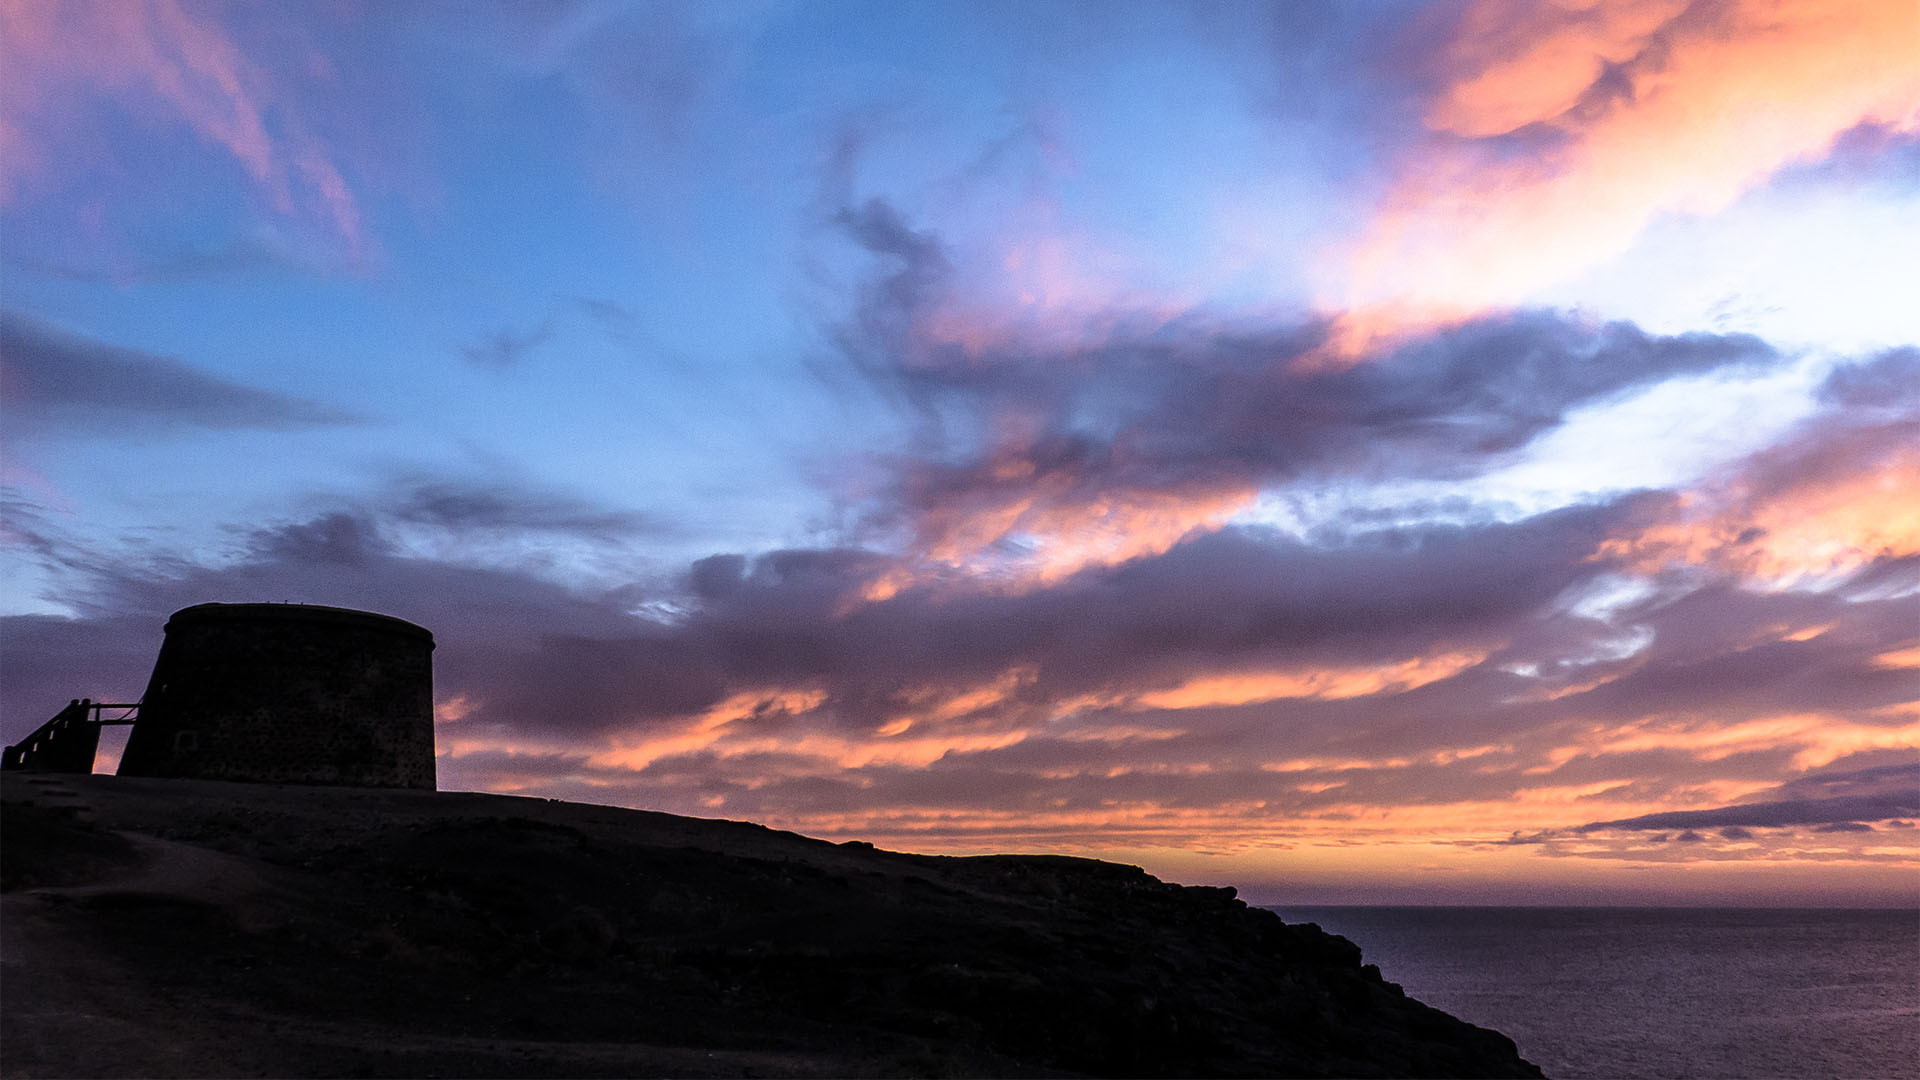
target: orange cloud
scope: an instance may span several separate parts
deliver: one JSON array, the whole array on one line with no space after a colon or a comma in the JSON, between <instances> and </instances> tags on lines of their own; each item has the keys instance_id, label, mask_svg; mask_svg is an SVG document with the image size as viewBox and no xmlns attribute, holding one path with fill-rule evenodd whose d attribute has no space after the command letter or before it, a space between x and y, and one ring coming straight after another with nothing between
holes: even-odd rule
<instances>
[{"instance_id":1,"label":"orange cloud","mask_svg":"<svg viewBox=\"0 0 1920 1080\"><path fill-rule=\"evenodd\" d=\"M1884 450L1878 460L1845 461L1834 467L1815 469L1787 484L1763 490L1746 477L1687 496L1677 520L1659 523L1634 535L1605 542L1600 555L1625 558L1647 571L1674 564L1717 565L1769 585L1784 586L1845 574L1878 559L1896 558L1920 553L1920 446L1896 444Z\"/></svg>"},{"instance_id":2,"label":"orange cloud","mask_svg":"<svg viewBox=\"0 0 1920 1080\"><path fill-rule=\"evenodd\" d=\"M1022 686L1030 684L1038 677L1037 669L1026 666L1012 668L989 683L955 692L944 687L927 687L908 696L915 710L898 718L878 732L883 735L901 734L916 725L951 720L979 712L1001 703Z\"/></svg>"},{"instance_id":3,"label":"orange cloud","mask_svg":"<svg viewBox=\"0 0 1920 1080\"><path fill-rule=\"evenodd\" d=\"M1765 531L1744 557L1750 572L1762 577L1777 578L1850 570L1872 559L1906 556L1920 552L1920 447L1908 447L1897 456L1836 483L1802 485L1755 508L1751 526Z\"/></svg>"},{"instance_id":4,"label":"orange cloud","mask_svg":"<svg viewBox=\"0 0 1920 1080\"><path fill-rule=\"evenodd\" d=\"M1920 668L1920 645L1884 652L1875 657L1876 666L1899 669L1913 669Z\"/></svg>"},{"instance_id":5,"label":"orange cloud","mask_svg":"<svg viewBox=\"0 0 1920 1080\"><path fill-rule=\"evenodd\" d=\"M1681 808L1706 808L1764 789L1768 785L1704 784L1663 799L1623 796L1630 783L1625 779L1523 788L1500 798L1386 805L1374 800L1318 804L1310 808L1252 796L1198 807L1117 798L1091 806L944 809L900 804L856 813L817 811L782 815L778 825L816 835L890 839L918 850L960 852L1000 850L1015 843L1062 851L1114 852L1136 845L1243 854L1285 850L1289 862L1312 859L1315 849L1328 854L1343 876L1383 864L1405 864L1409 848L1455 848L1467 866L1485 866L1500 850L1489 842L1508 836L1517 820L1542 829L1572 829L1598 816L1620 818ZM1558 840L1556 853L1616 857L1629 850L1666 860L1709 855L1706 849L1675 850L1646 834L1617 837L1591 836ZM1285 790L1317 794L1340 791L1342 780L1288 780ZM1749 857L1776 856L1798 843L1789 835L1763 840L1764 853L1745 841ZM1894 847L1885 832L1870 837L1908 861L1920 858L1920 835L1904 847ZM1355 767L1393 767L1393 763L1367 762ZM1841 837L1835 843L1859 845L1867 841Z\"/></svg>"},{"instance_id":6,"label":"orange cloud","mask_svg":"<svg viewBox=\"0 0 1920 1080\"><path fill-rule=\"evenodd\" d=\"M1677 750L1706 763L1739 754L1772 749L1794 749L1793 766L1802 770L1818 768L1853 753L1871 750L1898 750L1920 748L1920 721L1890 724L1859 723L1827 714L1791 714L1761 717L1732 723L1692 717L1657 717L1588 732L1573 745L1558 747L1546 754L1550 764L1526 771L1535 774L1551 772L1574 758L1630 754L1659 750ZM1714 798L1723 802L1751 793L1747 790L1716 794Z\"/></svg>"},{"instance_id":7,"label":"orange cloud","mask_svg":"<svg viewBox=\"0 0 1920 1080\"><path fill-rule=\"evenodd\" d=\"M1175 687L1138 696L1130 703L1141 708L1178 709L1238 705L1289 698L1304 698L1330 700L1399 693L1445 679L1482 662L1486 652L1454 652L1428 657L1418 657L1396 664L1213 675L1191 679Z\"/></svg>"},{"instance_id":8,"label":"orange cloud","mask_svg":"<svg viewBox=\"0 0 1920 1080\"><path fill-rule=\"evenodd\" d=\"M1259 489L1251 485L1188 492L1151 490L1081 491L1081 476L1066 469L1043 471L1024 454L1002 451L990 463L992 484L924 509L915 520L914 560L884 573L860 589L859 599L870 603L886 600L913 584L957 572L1009 591L1024 591L1050 584L1089 567L1109 566L1165 552L1194 532L1218 529L1257 498Z\"/></svg>"},{"instance_id":9,"label":"orange cloud","mask_svg":"<svg viewBox=\"0 0 1920 1080\"><path fill-rule=\"evenodd\" d=\"M906 710L870 733L863 730L840 731L811 724L771 728L754 722L769 716L802 717L818 712L829 698L820 690L768 689L737 693L701 713L644 734L617 736L608 747L588 757L587 764L596 769L637 771L663 760L698 752L722 761L778 756L781 776L828 775L875 766L925 767L950 753L975 753L1008 747L1027 739L1029 731L995 717L993 708L1035 677L1032 668L1015 668L984 684L957 689L929 687L905 694Z\"/></svg>"},{"instance_id":10,"label":"orange cloud","mask_svg":"<svg viewBox=\"0 0 1920 1080\"><path fill-rule=\"evenodd\" d=\"M818 690L765 689L738 692L697 715L688 717L664 731L649 731L638 736L617 738L612 747L595 754L588 761L598 768L639 770L661 759L712 748L726 738L729 726L754 717L775 714L797 715L813 711L824 702L826 695Z\"/></svg>"},{"instance_id":11,"label":"orange cloud","mask_svg":"<svg viewBox=\"0 0 1920 1080\"><path fill-rule=\"evenodd\" d=\"M467 717L479 706L469 695L458 694L435 703L433 709L435 724L455 724Z\"/></svg>"},{"instance_id":12,"label":"orange cloud","mask_svg":"<svg viewBox=\"0 0 1920 1080\"><path fill-rule=\"evenodd\" d=\"M1089 566L1112 565L1167 551L1192 531L1214 529L1255 500L1258 490L1248 487L1213 493L1139 491L1099 496L1083 501L1065 499L1046 505L1023 500L1016 513L1002 520L1004 527L983 534L956 522L945 523L954 527L931 552L937 560L960 565L977 556L990 544L1017 536L1032 543L1032 554L1018 560L1017 577L1036 583L1056 581Z\"/></svg>"},{"instance_id":13,"label":"orange cloud","mask_svg":"<svg viewBox=\"0 0 1920 1080\"><path fill-rule=\"evenodd\" d=\"M1841 133L1866 122L1920 131L1920 8L1908 0L1685 3L1675 0L1540 3L1535 0L1480 0L1467 9L1437 53L1445 75L1424 120L1436 137L1409 166L1323 300L1345 312L1333 345L1347 354L1381 337L1516 304L1537 290L1623 252L1658 213L1717 213L1785 164L1821 156Z\"/></svg>"}]
</instances>

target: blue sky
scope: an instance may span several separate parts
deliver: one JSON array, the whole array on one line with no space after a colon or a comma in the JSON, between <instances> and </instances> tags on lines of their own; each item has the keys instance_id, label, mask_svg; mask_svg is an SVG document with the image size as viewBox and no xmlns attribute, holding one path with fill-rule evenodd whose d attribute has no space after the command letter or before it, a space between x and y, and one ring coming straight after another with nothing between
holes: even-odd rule
<instances>
[{"instance_id":1,"label":"blue sky","mask_svg":"<svg viewBox=\"0 0 1920 1080\"><path fill-rule=\"evenodd\" d=\"M169 611L194 602L288 600L384 610L436 632L441 783L733 817L928 851L1043 849L1104 855L1278 899L1912 902L1920 861L1920 499L1920 303L1920 25L1909 3L1614 2L1425 4L260 4L40 1L0 7L0 449L5 449L4 726L18 739L69 697L137 695Z\"/></svg>"}]
</instances>

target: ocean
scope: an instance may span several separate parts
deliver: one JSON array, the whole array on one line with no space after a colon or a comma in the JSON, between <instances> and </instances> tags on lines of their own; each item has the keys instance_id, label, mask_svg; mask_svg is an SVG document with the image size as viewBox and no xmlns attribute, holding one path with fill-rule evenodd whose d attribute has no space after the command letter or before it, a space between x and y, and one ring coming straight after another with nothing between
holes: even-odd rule
<instances>
[{"instance_id":1,"label":"ocean","mask_svg":"<svg viewBox=\"0 0 1920 1080\"><path fill-rule=\"evenodd\" d=\"M1306 907L1274 907L1288 922L1310 922L1354 940L1388 980L1400 983L1411 996L1471 1022L1502 1031L1553 1080L1617 1080L1621 1078L1780 1078L1906 1078L1920 1080L1920 910Z\"/></svg>"}]
</instances>

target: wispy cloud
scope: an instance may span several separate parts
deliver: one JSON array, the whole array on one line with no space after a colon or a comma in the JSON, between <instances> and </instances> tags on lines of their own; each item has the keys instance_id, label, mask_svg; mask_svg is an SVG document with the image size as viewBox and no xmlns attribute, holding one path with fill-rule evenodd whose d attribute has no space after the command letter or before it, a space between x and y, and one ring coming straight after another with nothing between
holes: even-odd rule
<instances>
[{"instance_id":1,"label":"wispy cloud","mask_svg":"<svg viewBox=\"0 0 1920 1080\"><path fill-rule=\"evenodd\" d=\"M0 202L58 172L55 163L77 151L74 99L107 98L168 123L181 124L236 163L278 214L315 222L339 238L356 257L366 245L361 210L330 149L309 130L298 103L272 69L255 60L222 20L219 9L171 0L130 0L109 4L52 0L46 3L10 4L0 11L0 50L9 58L0 85L6 105L0 131Z\"/></svg>"},{"instance_id":2,"label":"wispy cloud","mask_svg":"<svg viewBox=\"0 0 1920 1080\"><path fill-rule=\"evenodd\" d=\"M552 321L546 321L525 331L516 331L509 327L484 337L480 341L462 348L462 356L469 364L486 369L501 371L519 367L541 346L547 343L553 335Z\"/></svg>"}]
</instances>

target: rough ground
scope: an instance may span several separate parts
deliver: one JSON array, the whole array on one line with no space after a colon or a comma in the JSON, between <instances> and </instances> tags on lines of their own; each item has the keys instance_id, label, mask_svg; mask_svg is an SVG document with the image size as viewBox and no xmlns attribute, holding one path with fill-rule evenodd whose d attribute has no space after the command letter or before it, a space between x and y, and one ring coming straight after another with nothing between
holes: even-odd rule
<instances>
[{"instance_id":1,"label":"rough ground","mask_svg":"<svg viewBox=\"0 0 1920 1080\"><path fill-rule=\"evenodd\" d=\"M1410 1000L1378 976L1351 942L1243 905L1229 890L1167 885L1132 867L1052 856L929 857L827 843L754 825L503 796L7 773L1 781L0 1069L7 1076L817 1076L974 1075L1539 1076L1507 1039Z\"/></svg>"}]
</instances>

